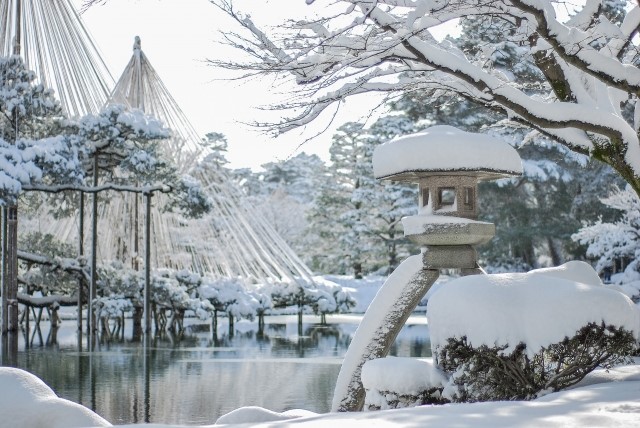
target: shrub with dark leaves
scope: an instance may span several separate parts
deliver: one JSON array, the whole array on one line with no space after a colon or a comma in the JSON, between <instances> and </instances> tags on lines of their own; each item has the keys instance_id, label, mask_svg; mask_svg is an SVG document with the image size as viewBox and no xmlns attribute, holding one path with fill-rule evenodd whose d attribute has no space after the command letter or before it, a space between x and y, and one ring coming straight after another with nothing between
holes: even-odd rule
<instances>
[{"instance_id":1,"label":"shrub with dark leaves","mask_svg":"<svg viewBox=\"0 0 640 428\"><path fill-rule=\"evenodd\" d=\"M575 385L590 372L599 367L607 369L629 361L629 357L636 349L637 344L633 334L626 329L603 324L589 323L572 336L533 353L528 351L525 344L521 343L511 351L507 351L508 346L482 346L475 348L468 344L466 337L449 339L446 345L436 351L437 364L446 372L451 375L449 382L444 392L444 396L454 402L466 402L504 400L520 400L531 399Z\"/></svg>"}]
</instances>

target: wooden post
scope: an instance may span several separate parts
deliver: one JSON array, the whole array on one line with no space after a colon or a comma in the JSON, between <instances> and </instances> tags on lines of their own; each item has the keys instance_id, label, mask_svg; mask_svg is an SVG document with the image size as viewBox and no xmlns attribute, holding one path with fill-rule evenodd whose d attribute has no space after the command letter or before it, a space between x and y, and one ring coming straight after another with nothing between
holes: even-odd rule
<instances>
[{"instance_id":1,"label":"wooden post","mask_svg":"<svg viewBox=\"0 0 640 428\"><path fill-rule=\"evenodd\" d=\"M145 324L144 326L145 334L151 333L150 299L150 267L151 259L150 250L151 241L150 237L151 231L151 202L152 192L144 194L146 206L145 233L145 274L144 297L144 310Z\"/></svg>"},{"instance_id":2,"label":"wooden post","mask_svg":"<svg viewBox=\"0 0 640 428\"><path fill-rule=\"evenodd\" d=\"M7 208L7 234L6 271L8 315L8 331L13 332L18 331L19 324L18 319L18 308L17 293L18 289L17 276L17 269L18 265L17 256L17 220L18 212L17 205L12 205Z\"/></svg>"},{"instance_id":3,"label":"wooden post","mask_svg":"<svg viewBox=\"0 0 640 428\"><path fill-rule=\"evenodd\" d=\"M78 246L78 256L82 257L84 254L84 192L80 191L79 212ZM78 304L77 311L78 315L77 322L77 331L82 334L83 324L82 316L83 304L83 299L84 295L83 290L83 282L82 278L78 278Z\"/></svg>"},{"instance_id":4,"label":"wooden post","mask_svg":"<svg viewBox=\"0 0 640 428\"><path fill-rule=\"evenodd\" d=\"M13 332L18 330L17 276L17 201L16 204L4 208L3 237L3 292L3 322L6 315L7 318L6 323L3 323L3 333L8 331ZM15 9L16 31L13 49L15 55L21 55L20 41L21 37L21 25L22 7L21 0L17 0L15 4L16 10ZM16 140L19 135L15 135Z\"/></svg>"},{"instance_id":5,"label":"wooden post","mask_svg":"<svg viewBox=\"0 0 640 428\"><path fill-rule=\"evenodd\" d=\"M8 310L7 287L7 271L6 273L7 266L6 259L7 249L7 208L3 206L2 211L2 280L2 334L5 335L8 331Z\"/></svg>"},{"instance_id":6,"label":"wooden post","mask_svg":"<svg viewBox=\"0 0 640 428\"><path fill-rule=\"evenodd\" d=\"M92 240L91 244L92 248L91 259L91 281L89 293L88 312L87 322L90 336L97 330L94 311L93 302L96 296L97 286L97 261L98 217L98 194L96 191L93 195L92 204ZM98 158L96 154L94 158L93 173L93 186L97 188L98 182Z\"/></svg>"}]
</instances>

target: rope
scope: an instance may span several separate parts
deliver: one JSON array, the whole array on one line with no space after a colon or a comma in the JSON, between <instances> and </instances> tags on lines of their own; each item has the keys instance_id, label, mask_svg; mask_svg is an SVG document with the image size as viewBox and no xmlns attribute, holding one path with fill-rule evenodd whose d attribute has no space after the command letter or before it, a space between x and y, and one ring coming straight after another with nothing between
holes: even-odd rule
<instances>
[{"instance_id":1,"label":"rope","mask_svg":"<svg viewBox=\"0 0 640 428\"><path fill-rule=\"evenodd\" d=\"M177 214L163 213L158 209L168 202L166 194L153 197L152 218L154 242L152 255L155 266L189 270L219 278L241 277L250 282L262 283L273 281L311 281L311 272L277 233L247 201L241 189L223 168L195 169L208 153L199 136L141 49L139 38L135 42L133 55L111 93L107 90L112 86L113 80L94 42L69 0L23 0L20 37L23 56L28 67L34 70L43 84L55 90L67 115L72 116L96 113L107 103L118 103L141 109L161 120L172 130L172 135L162 146L163 155L174 161L180 173L189 173L202 181L214 204L213 212L199 220L186 220ZM133 204L135 195L108 194L99 210L99 253L102 260L120 260L127 263L137 256L133 251L135 242ZM0 48L4 56L10 55L17 30L13 17L16 0L0 0ZM76 220L72 218L59 221L35 221L42 232L51 233L67 242L77 239L78 227ZM33 221L22 222L33 228Z\"/></svg>"}]
</instances>

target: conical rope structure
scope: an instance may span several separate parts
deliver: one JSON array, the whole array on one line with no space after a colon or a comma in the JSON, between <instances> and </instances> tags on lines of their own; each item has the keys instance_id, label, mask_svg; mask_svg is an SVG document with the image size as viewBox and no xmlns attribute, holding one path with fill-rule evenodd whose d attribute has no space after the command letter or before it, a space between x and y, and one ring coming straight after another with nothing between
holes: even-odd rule
<instances>
[{"instance_id":1,"label":"conical rope structure","mask_svg":"<svg viewBox=\"0 0 640 428\"><path fill-rule=\"evenodd\" d=\"M151 216L152 231L152 268L185 269L219 278L242 278L251 283L278 281L312 282L311 272L260 214L244 200L242 190L223 167L201 164L207 153L201 139L143 53L138 38L134 47L134 54L113 91L109 92L113 80L86 28L69 0L0 0L0 46L4 56L12 55L17 41L27 67L35 71L42 84L55 90L66 113L71 117L97 112L108 103L123 104L131 108L138 108L164 122L173 135L161 144L164 155L176 165L181 173L190 175L201 181L213 204L212 212L201 219L187 219L179 214L162 212L168 197L154 194ZM142 246L143 209L138 197L110 192L103 196L99 207L98 258L104 261L119 260L135 268L140 266ZM42 213L20 223L20 229L50 233L67 243L78 243L79 231L78 218L69 218L52 222L49 213ZM83 234L87 237L88 223Z\"/></svg>"},{"instance_id":2,"label":"conical rope structure","mask_svg":"<svg viewBox=\"0 0 640 428\"><path fill-rule=\"evenodd\" d=\"M194 129L150 63L140 46L140 39L136 37L133 55L112 93L111 102L138 108L163 121L172 132L172 137L161 145L163 154L177 165L179 171L197 178L202 184L213 205L212 212L201 219L188 219L176 214L160 212L165 196L157 195L153 219L154 238L153 253L154 263L159 266L190 270L216 277L241 277L257 283L268 281L311 281L311 272L284 241L253 207L247 203L242 190L226 169L214 163L202 162L209 153ZM111 204L112 210L104 215L108 218L118 218L134 211L128 208L136 203L132 194L121 205ZM120 236L136 236L129 231L110 229ZM134 218L118 224L124 227L136 222ZM128 247L135 248L133 243Z\"/></svg>"},{"instance_id":3,"label":"conical rope structure","mask_svg":"<svg viewBox=\"0 0 640 428\"><path fill-rule=\"evenodd\" d=\"M0 0L0 51L3 56L13 55L18 44L20 54L28 68L36 72L38 79L46 87L54 90L68 116L73 117L91 113L96 113L103 107L109 96L114 81L98 50L70 0Z\"/></svg>"}]
</instances>

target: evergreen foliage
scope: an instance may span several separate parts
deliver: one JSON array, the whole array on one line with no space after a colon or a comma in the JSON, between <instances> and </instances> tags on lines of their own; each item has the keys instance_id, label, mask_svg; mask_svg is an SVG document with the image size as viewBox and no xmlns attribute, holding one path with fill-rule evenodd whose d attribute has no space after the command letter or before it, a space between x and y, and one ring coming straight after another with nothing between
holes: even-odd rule
<instances>
[{"instance_id":1,"label":"evergreen foliage","mask_svg":"<svg viewBox=\"0 0 640 428\"><path fill-rule=\"evenodd\" d=\"M395 183L381 183L373 177L372 157L375 147L398 136L415 130L413 122L403 115L394 115L381 118L367 128L361 123L348 123L340 127L334 138L330 149L331 161L329 168L329 176L310 214L313 229L319 232L321 239L334 243L333 250L317 263L313 263L312 267L323 272L353 274L357 279L364 274L381 270L385 273L390 273L412 248L403 235L400 223L401 218L414 213L416 209L417 193L415 188Z\"/></svg>"},{"instance_id":2,"label":"evergreen foliage","mask_svg":"<svg viewBox=\"0 0 640 428\"><path fill-rule=\"evenodd\" d=\"M25 286L28 295L38 292L45 296L53 294L64 295L74 295L78 287L78 275L70 272L63 271L56 266L35 263L23 260L19 266ZM56 240L54 236L37 232L32 232L28 234L20 237L18 245L24 251L31 253L36 253L51 259L68 259L76 256L76 250L70 245Z\"/></svg>"},{"instance_id":3,"label":"evergreen foliage","mask_svg":"<svg viewBox=\"0 0 640 428\"><path fill-rule=\"evenodd\" d=\"M601 218L591 223L584 223L582 228L570 237L581 245L587 245L586 256L596 260L596 270L600 272L608 268L612 274L615 263L624 260L633 260L628 269L632 271L640 272L638 261L640 257L640 202L634 190L627 186L623 189L615 188L611 194L601 199L602 204L619 212L614 220L606 221Z\"/></svg>"},{"instance_id":4,"label":"evergreen foliage","mask_svg":"<svg viewBox=\"0 0 640 428\"><path fill-rule=\"evenodd\" d=\"M52 92L36 82L36 75L26 68L22 59L18 56L0 57L0 158L2 165L0 172L0 205L15 205L24 186L57 182L79 184L84 176L78 160L77 139L64 130L67 125L60 106L54 97Z\"/></svg>"},{"instance_id":5,"label":"evergreen foliage","mask_svg":"<svg viewBox=\"0 0 640 428\"><path fill-rule=\"evenodd\" d=\"M525 344L520 344L510 353L504 352L507 346L498 347L485 345L475 348L468 344L465 337L449 339L447 345L438 350L436 358L440 367L451 376L449 383L445 388L445 396L455 402L466 402L508 400L526 400L564 389L576 384L597 367L609 368L627 362L637 346L633 333L621 328L602 324L590 323L577 331L573 337L567 337L561 342L553 344L529 357Z\"/></svg>"}]
</instances>

